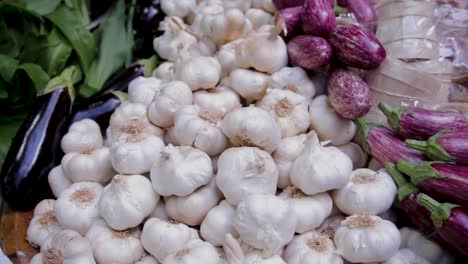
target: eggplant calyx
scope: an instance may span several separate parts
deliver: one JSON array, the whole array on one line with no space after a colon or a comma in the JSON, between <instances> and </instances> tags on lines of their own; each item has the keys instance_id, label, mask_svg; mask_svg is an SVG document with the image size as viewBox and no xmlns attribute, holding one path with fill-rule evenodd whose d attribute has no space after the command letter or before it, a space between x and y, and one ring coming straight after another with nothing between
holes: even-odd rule
<instances>
[{"instance_id":1,"label":"eggplant calyx","mask_svg":"<svg viewBox=\"0 0 468 264\"><path fill-rule=\"evenodd\" d=\"M400 122L401 116L404 111L406 111L406 108L402 107L393 107L383 102L380 102L378 106L379 108L384 114L387 118L387 120L389 124L393 129L398 130L399 130L400 126Z\"/></svg>"},{"instance_id":2,"label":"eggplant calyx","mask_svg":"<svg viewBox=\"0 0 468 264\"><path fill-rule=\"evenodd\" d=\"M152 73L156 67L158 63L158 60L156 55L154 55L149 58L145 59L141 59L136 62L136 64L142 65L144 68L144 74L143 72L144 77L148 77L151 76Z\"/></svg>"},{"instance_id":3,"label":"eggplant calyx","mask_svg":"<svg viewBox=\"0 0 468 264\"><path fill-rule=\"evenodd\" d=\"M121 102L128 101L128 94L124 92L120 91L112 91L114 92L110 92L118 98Z\"/></svg>"},{"instance_id":4,"label":"eggplant calyx","mask_svg":"<svg viewBox=\"0 0 468 264\"><path fill-rule=\"evenodd\" d=\"M398 198L400 201L404 200L407 196L417 192L419 191L417 187L411 183L407 181L405 177L399 172L394 164L388 161L385 165L386 171L390 174L397 185L398 187Z\"/></svg>"},{"instance_id":5,"label":"eggplant calyx","mask_svg":"<svg viewBox=\"0 0 468 264\"><path fill-rule=\"evenodd\" d=\"M68 89L71 100L74 101L75 97L75 90L74 85L82 79L82 72L79 67L73 65L68 67L61 73L61 74L51 79L44 90L43 94L46 94L51 92L59 88L63 88L65 87Z\"/></svg>"},{"instance_id":6,"label":"eggplant calyx","mask_svg":"<svg viewBox=\"0 0 468 264\"><path fill-rule=\"evenodd\" d=\"M427 140L427 148L425 152L427 156L433 160L449 161L450 162L455 160L437 141L438 137L442 135L448 131L441 131L431 137Z\"/></svg>"},{"instance_id":7,"label":"eggplant calyx","mask_svg":"<svg viewBox=\"0 0 468 264\"><path fill-rule=\"evenodd\" d=\"M369 131L373 128L375 127L379 127L380 125L373 123L369 122L367 119L363 118L358 118L354 120L354 121L357 126L358 130L356 136L356 142L368 153L370 152L367 141Z\"/></svg>"},{"instance_id":8,"label":"eggplant calyx","mask_svg":"<svg viewBox=\"0 0 468 264\"><path fill-rule=\"evenodd\" d=\"M448 220L451 214L451 209L455 208L456 207L460 207L459 205L448 203L440 203L429 196L425 194L421 193L420 193L417 198L417 202L424 207L430 212L432 221L437 228L441 228L446 220Z\"/></svg>"},{"instance_id":9,"label":"eggplant calyx","mask_svg":"<svg viewBox=\"0 0 468 264\"><path fill-rule=\"evenodd\" d=\"M444 178L446 177L430 165L436 162L430 162L424 161L417 164L412 163L403 160L399 160L397 164L397 169L406 174L410 177L412 184L419 185L423 181L428 179L437 178Z\"/></svg>"}]
</instances>

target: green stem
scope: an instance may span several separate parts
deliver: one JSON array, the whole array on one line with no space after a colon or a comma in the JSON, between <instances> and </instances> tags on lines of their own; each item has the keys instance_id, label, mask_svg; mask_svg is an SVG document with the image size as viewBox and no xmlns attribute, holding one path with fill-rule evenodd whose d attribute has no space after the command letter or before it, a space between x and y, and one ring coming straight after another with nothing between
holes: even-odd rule
<instances>
[{"instance_id":1,"label":"green stem","mask_svg":"<svg viewBox=\"0 0 468 264\"><path fill-rule=\"evenodd\" d=\"M367 119L363 118L358 118L354 120L358 130L356 136L356 140L367 153L369 153L369 147L368 149L367 139L369 131L374 127L380 126L379 125L369 122Z\"/></svg>"},{"instance_id":2,"label":"green stem","mask_svg":"<svg viewBox=\"0 0 468 264\"><path fill-rule=\"evenodd\" d=\"M425 152L427 147L427 142L425 141L414 140L410 139L406 139L405 142L406 146L407 146L413 149L419 150Z\"/></svg>"},{"instance_id":3,"label":"green stem","mask_svg":"<svg viewBox=\"0 0 468 264\"><path fill-rule=\"evenodd\" d=\"M335 5L334 10L335 15L339 15L341 14L348 13L348 9L346 8Z\"/></svg>"},{"instance_id":4,"label":"green stem","mask_svg":"<svg viewBox=\"0 0 468 264\"><path fill-rule=\"evenodd\" d=\"M406 180L406 178L399 172L394 164L388 161L385 165L386 171L390 174L397 185L398 187L398 198L400 201L404 199L407 196L414 193L417 193L418 191L417 187L412 184Z\"/></svg>"},{"instance_id":5,"label":"green stem","mask_svg":"<svg viewBox=\"0 0 468 264\"><path fill-rule=\"evenodd\" d=\"M140 64L144 66L144 76L147 77L151 76L152 73L156 67L158 61L156 55L154 55L147 59L141 59L136 62L138 64Z\"/></svg>"},{"instance_id":6,"label":"green stem","mask_svg":"<svg viewBox=\"0 0 468 264\"><path fill-rule=\"evenodd\" d=\"M43 94L49 93L59 88L64 88L64 87L68 88L71 99L72 99L73 102L75 98L75 91L74 84L75 84L81 80L83 76L82 72L79 67L78 67L74 65L67 67L61 74L51 79L48 84L44 90Z\"/></svg>"},{"instance_id":7,"label":"green stem","mask_svg":"<svg viewBox=\"0 0 468 264\"><path fill-rule=\"evenodd\" d=\"M430 212L432 221L436 227L441 228L443 225L444 221L445 221L449 218L451 214L451 210L455 207L459 207L459 205L447 203L440 203L429 196L425 194L422 193L418 195L417 202L424 207Z\"/></svg>"},{"instance_id":8,"label":"green stem","mask_svg":"<svg viewBox=\"0 0 468 264\"><path fill-rule=\"evenodd\" d=\"M406 109L407 108L399 107L393 107L383 102L380 102L378 106L379 108L385 115L389 124L393 129L398 130L400 126L400 121L401 115Z\"/></svg>"},{"instance_id":9,"label":"green stem","mask_svg":"<svg viewBox=\"0 0 468 264\"><path fill-rule=\"evenodd\" d=\"M128 94L124 92L120 91L114 91L112 92L121 102L128 101Z\"/></svg>"},{"instance_id":10,"label":"green stem","mask_svg":"<svg viewBox=\"0 0 468 264\"><path fill-rule=\"evenodd\" d=\"M447 130L441 131L434 135L430 137L427 141L427 148L425 152L427 156L433 160L447 161L449 162L454 161L454 158L448 153L445 150L437 141L438 137L442 135L448 131L445 131Z\"/></svg>"},{"instance_id":11,"label":"green stem","mask_svg":"<svg viewBox=\"0 0 468 264\"><path fill-rule=\"evenodd\" d=\"M434 162L427 162L423 161L418 164L414 164L403 160L399 160L397 164L397 169L406 174L410 177L412 183L416 185L425 180L435 178L443 178L445 177L430 165Z\"/></svg>"}]
</instances>

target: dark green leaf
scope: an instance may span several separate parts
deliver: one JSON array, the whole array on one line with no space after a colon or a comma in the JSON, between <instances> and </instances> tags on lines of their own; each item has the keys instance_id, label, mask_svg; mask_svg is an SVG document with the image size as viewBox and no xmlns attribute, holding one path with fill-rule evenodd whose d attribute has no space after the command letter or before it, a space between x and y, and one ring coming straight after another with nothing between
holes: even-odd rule
<instances>
[{"instance_id":1,"label":"dark green leaf","mask_svg":"<svg viewBox=\"0 0 468 264\"><path fill-rule=\"evenodd\" d=\"M10 57L6 55L0 54L0 75L5 81L10 82L16 71L18 63L19 63L17 60Z\"/></svg>"},{"instance_id":2,"label":"dark green leaf","mask_svg":"<svg viewBox=\"0 0 468 264\"><path fill-rule=\"evenodd\" d=\"M23 121L25 117L25 115L24 114L20 114L16 116L9 116L8 120L0 120L0 128L1 126L0 133L0 166L2 166L10 145L13 138L17 132Z\"/></svg>"},{"instance_id":3,"label":"dark green leaf","mask_svg":"<svg viewBox=\"0 0 468 264\"><path fill-rule=\"evenodd\" d=\"M21 69L25 71L32 81L36 89L37 93L38 93L44 89L50 79L48 75L39 65L30 63L25 63L18 66L18 69Z\"/></svg>"},{"instance_id":4,"label":"dark green leaf","mask_svg":"<svg viewBox=\"0 0 468 264\"><path fill-rule=\"evenodd\" d=\"M59 4L60 4L61 0L8 0L10 1L5 1L4 3L24 10L36 15L46 15L50 13L56 9Z\"/></svg>"},{"instance_id":5,"label":"dark green leaf","mask_svg":"<svg viewBox=\"0 0 468 264\"><path fill-rule=\"evenodd\" d=\"M68 7L72 9L75 14L76 17L81 21L81 25L85 26L89 24L90 23L90 19L87 4L85 0L69 0L67 4Z\"/></svg>"},{"instance_id":6,"label":"dark green leaf","mask_svg":"<svg viewBox=\"0 0 468 264\"><path fill-rule=\"evenodd\" d=\"M50 76L56 75L58 71L60 71L64 66L72 51L72 47L70 45L68 41L58 29L54 28L51 32L48 37L48 67L47 71Z\"/></svg>"},{"instance_id":7,"label":"dark green leaf","mask_svg":"<svg viewBox=\"0 0 468 264\"><path fill-rule=\"evenodd\" d=\"M4 14L0 15L0 53L2 53L12 57L15 58L19 55L22 45L21 41L19 39L21 36L17 30L8 26Z\"/></svg>"}]
</instances>

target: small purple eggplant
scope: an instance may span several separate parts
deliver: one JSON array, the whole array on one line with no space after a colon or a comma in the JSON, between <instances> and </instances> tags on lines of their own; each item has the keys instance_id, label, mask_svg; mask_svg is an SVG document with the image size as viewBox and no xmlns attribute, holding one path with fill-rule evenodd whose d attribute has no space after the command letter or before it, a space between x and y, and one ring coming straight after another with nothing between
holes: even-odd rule
<instances>
[{"instance_id":1,"label":"small purple eggplant","mask_svg":"<svg viewBox=\"0 0 468 264\"><path fill-rule=\"evenodd\" d=\"M302 6L298 6L296 7L292 7L279 10L276 16L276 19L282 18L285 24L286 33L285 34L288 39L290 39L295 36L300 32L301 32L301 20Z\"/></svg>"},{"instance_id":2,"label":"small purple eggplant","mask_svg":"<svg viewBox=\"0 0 468 264\"><path fill-rule=\"evenodd\" d=\"M336 26L336 20L333 8L334 7L330 5L329 0L306 0L304 3L302 13L302 24L304 32L311 35L324 37L327 38L329 34Z\"/></svg>"},{"instance_id":3,"label":"small purple eggplant","mask_svg":"<svg viewBox=\"0 0 468 264\"><path fill-rule=\"evenodd\" d=\"M438 200L450 202L462 205L463 206L468 206L468 167L461 166L452 164L429 162L424 161L416 164L400 160L397 165L398 169L409 176L412 183L419 187L423 192L428 194Z\"/></svg>"},{"instance_id":4,"label":"small purple eggplant","mask_svg":"<svg viewBox=\"0 0 468 264\"><path fill-rule=\"evenodd\" d=\"M310 36L297 36L290 41L287 45L288 54L291 65L299 66L307 70L314 70L328 63L332 55L332 49L329 43L324 39L320 37Z\"/></svg>"},{"instance_id":5,"label":"small purple eggplant","mask_svg":"<svg viewBox=\"0 0 468 264\"><path fill-rule=\"evenodd\" d=\"M378 105L382 112L386 115L389 125L403 137L412 139L425 140L443 130L458 131L464 131L468 132L468 119L466 118L460 113L452 111L446 111L430 110L413 107L393 107L382 102Z\"/></svg>"},{"instance_id":6,"label":"small purple eggplant","mask_svg":"<svg viewBox=\"0 0 468 264\"><path fill-rule=\"evenodd\" d=\"M357 21L367 29L371 32L374 32L374 30L376 26L377 20L377 16L376 11L371 1L369 0L347 0L346 7L353 13L356 18Z\"/></svg>"}]
</instances>

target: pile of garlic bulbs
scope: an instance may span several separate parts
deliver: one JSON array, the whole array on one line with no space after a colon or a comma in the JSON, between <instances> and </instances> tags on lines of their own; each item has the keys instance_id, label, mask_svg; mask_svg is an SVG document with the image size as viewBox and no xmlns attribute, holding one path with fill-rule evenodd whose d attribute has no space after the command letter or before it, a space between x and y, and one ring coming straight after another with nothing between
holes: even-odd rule
<instances>
[{"instance_id":1,"label":"pile of garlic bulbs","mask_svg":"<svg viewBox=\"0 0 468 264\"><path fill-rule=\"evenodd\" d=\"M41 250L30 263L170 264L177 263L195 264L314 263L398 263L447 263L447 253L427 239L427 250L416 241L403 238L393 221L386 220L397 191L390 175L383 169L366 169L366 156L359 146L351 142L356 132L354 123L337 115L329 105L326 95L316 96L316 87L306 71L298 67L288 67L286 44L279 35L283 25L274 19L275 8L271 0L162 0L161 5L167 16L160 26L165 33L153 41L157 55L165 60L154 72L152 77L139 77L129 85L129 100L121 104L112 115L106 135L102 135L97 122L87 119L72 124L60 143L65 154L60 165L49 173L49 184L57 200L45 200L38 204L28 229L26 239ZM403 237L410 237L407 229Z\"/></svg>"}]
</instances>

